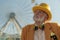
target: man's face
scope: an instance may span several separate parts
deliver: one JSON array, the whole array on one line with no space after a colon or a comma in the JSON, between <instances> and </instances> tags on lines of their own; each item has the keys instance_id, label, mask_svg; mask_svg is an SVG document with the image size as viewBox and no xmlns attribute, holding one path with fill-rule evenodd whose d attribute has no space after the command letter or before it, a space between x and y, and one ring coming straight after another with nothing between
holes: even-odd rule
<instances>
[{"instance_id":1,"label":"man's face","mask_svg":"<svg viewBox=\"0 0 60 40\"><path fill-rule=\"evenodd\" d=\"M35 12L34 10L34 17L33 18L35 22L45 22L46 19L47 21L48 16L44 11L40 10L36 10Z\"/></svg>"}]
</instances>

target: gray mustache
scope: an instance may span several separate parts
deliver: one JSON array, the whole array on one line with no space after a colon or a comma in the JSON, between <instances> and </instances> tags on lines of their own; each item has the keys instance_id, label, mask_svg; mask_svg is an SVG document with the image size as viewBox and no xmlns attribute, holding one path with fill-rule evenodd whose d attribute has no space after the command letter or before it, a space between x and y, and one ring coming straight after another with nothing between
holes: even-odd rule
<instances>
[{"instance_id":1,"label":"gray mustache","mask_svg":"<svg viewBox=\"0 0 60 40\"><path fill-rule=\"evenodd\" d=\"M41 21L43 21L45 17L40 18L36 19L38 18L34 18L35 20L43 22Z\"/></svg>"}]
</instances>

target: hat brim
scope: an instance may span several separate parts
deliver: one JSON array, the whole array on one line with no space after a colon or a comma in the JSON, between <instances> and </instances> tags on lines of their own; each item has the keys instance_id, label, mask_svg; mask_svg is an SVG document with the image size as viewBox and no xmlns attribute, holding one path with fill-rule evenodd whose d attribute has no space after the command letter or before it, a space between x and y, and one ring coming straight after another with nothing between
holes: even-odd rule
<instances>
[{"instance_id":1,"label":"hat brim","mask_svg":"<svg viewBox=\"0 0 60 40\"><path fill-rule=\"evenodd\" d=\"M47 12L45 13L49 16L48 17L47 21L51 20L52 16L50 11L47 9L40 6L35 6L34 8L33 6L33 10L32 8L33 12L37 10L41 10L45 12Z\"/></svg>"}]
</instances>

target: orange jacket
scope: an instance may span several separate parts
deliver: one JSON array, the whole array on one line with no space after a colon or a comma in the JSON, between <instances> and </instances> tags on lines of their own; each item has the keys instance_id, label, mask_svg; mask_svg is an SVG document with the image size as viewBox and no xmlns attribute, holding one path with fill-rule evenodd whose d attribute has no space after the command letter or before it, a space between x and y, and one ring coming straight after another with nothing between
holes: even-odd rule
<instances>
[{"instance_id":1,"label":"orange jacket","mask_svg":"<svg viewBox=\"0 0 60 40\"><path fill-rule=\"evenodd\" d=\"M57 24L55 23L48 23L44 24L45 29L44 27L45 35L45 40L52 40L50 36L51 35L51 31L53 31L57 37L58 39L59 40L60 40L60 30ZM33 24L25 26L22 30L21 40L34 40L34 28L35 26L36 25Z\"/></svg>"}]
</instances>

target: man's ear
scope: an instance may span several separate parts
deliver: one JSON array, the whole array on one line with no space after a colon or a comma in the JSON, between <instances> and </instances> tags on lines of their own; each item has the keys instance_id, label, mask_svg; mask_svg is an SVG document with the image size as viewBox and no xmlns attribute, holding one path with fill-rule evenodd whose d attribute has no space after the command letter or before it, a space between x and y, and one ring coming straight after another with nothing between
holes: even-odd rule
<instances>
[{"instance_id":1,"label":"man's ear","mask_svg":"<svg viewBox=\"0 0 60 40\"><path fill-rule=\"evenodd\" d=\"M35 21L35 16L33 16L33 20Z\"/></svg>"},{"instance_id":2,"label":"man's ear","mask_svg":"<svg viewBox=\"0 0 60 40\"><path fill-rule=\"evenodd\" d=\"M45 21L48 20L48 16L46 16L45 19Z\"/></svg>"}]
</instances>

